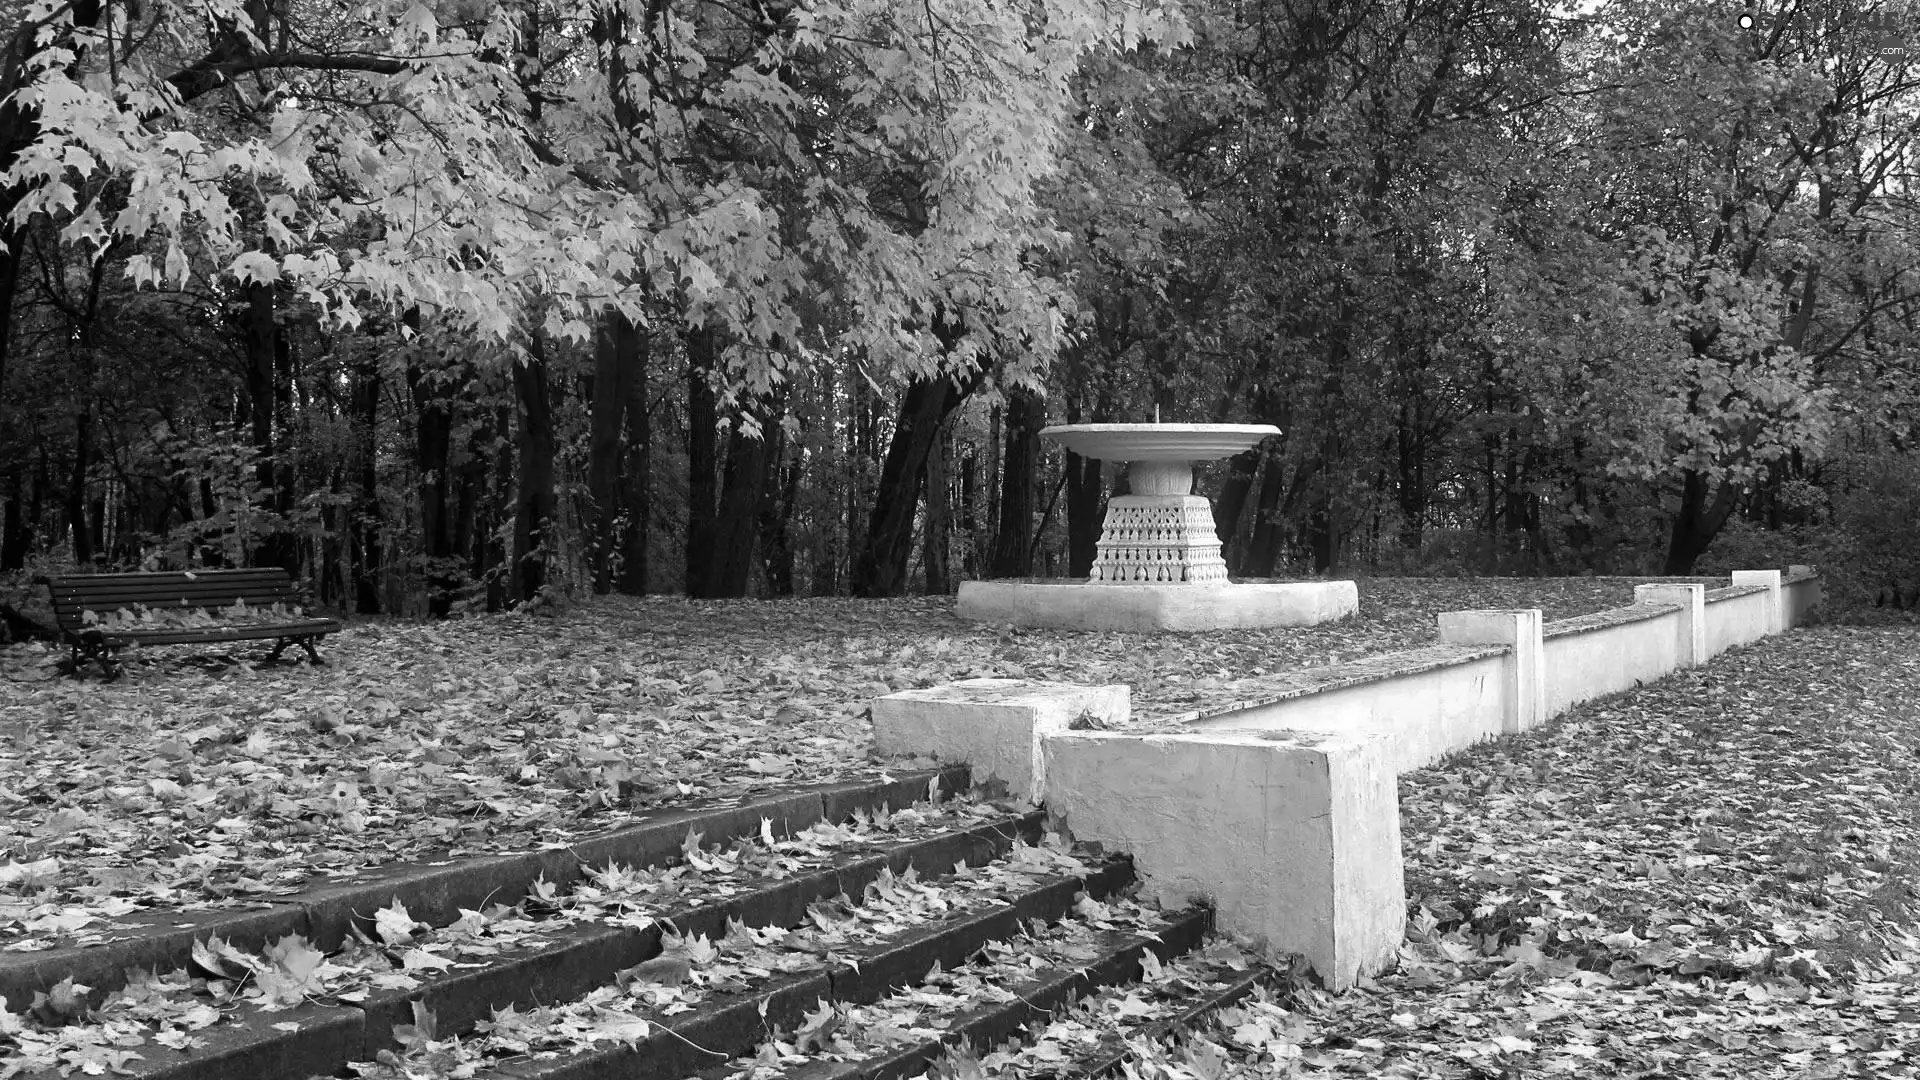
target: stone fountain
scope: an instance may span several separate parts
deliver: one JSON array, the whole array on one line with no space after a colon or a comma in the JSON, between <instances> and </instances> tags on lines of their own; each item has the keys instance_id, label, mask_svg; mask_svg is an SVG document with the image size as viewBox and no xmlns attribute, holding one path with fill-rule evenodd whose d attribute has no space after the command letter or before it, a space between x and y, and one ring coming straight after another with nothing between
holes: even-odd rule
<instances>
[{"instance_id":1,"label":"stone fountain","mask_svg":"<svg viewBox=\"0 0 1920 1080\"><path fill-rule=\"evenodd\" d=\"M964 582L959 589L958 612L963 618L1033 627L1102 630L1197 630L1309 625L1345 617L1357 609L1357 586L1351 581L1233 583L1228 579L1209 499L1192 493L1194 464L1235 455L1280 430L1268 424L1058 424L1039 433L1088 458L1127 462L1131 495L1111 497L1089 580L1001 580Z\"/></svg>"}]
</instances>

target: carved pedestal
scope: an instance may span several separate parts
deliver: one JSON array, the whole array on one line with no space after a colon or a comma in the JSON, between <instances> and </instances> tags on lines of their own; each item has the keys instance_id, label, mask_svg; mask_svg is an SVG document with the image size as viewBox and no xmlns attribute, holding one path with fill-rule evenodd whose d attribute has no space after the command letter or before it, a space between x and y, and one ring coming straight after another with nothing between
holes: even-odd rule
<instances>
[{"instance_id":1,"label":"carved pedestal","mask_svg":"<svg viewBox=\"0 0 1920 1080\"><path fill-rule=\"evenodd\" d=\"M1113 497L1109 504L1090 579L1092 583L1113 584L1142 583L1158 584L1173 583L1220 584L1228 580L1209 500L1202 496L1157 494Z\"/></svg>"}]
</instances>

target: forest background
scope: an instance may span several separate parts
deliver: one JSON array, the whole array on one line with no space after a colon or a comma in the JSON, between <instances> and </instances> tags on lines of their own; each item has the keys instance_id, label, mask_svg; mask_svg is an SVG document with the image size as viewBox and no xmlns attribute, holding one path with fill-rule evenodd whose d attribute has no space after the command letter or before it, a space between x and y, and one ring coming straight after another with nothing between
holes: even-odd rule
<instances>
[{"instance_id":1,"label":"forest background","mask_svg":"<svg viewBox=\"0 0 1920 1080\"><path fill-rule=\"evenodd\" d=\"M1504 0L32 0L0 14L0 571L279 564L309 583L322 603L364 613L438 614L604 591L702 596L946 593L967 577L1086 574L1117 470L1038 440L1046 423L1163 420L1273 422L1284 434L1202 473L1236 578L1361 573L1692 573L1715 567L1819 563L1843 598L1920 580L1915 143L1920 121L1920 33L1895 5L1619 0L1570 8Z\"/></svg>"}]
</instances>

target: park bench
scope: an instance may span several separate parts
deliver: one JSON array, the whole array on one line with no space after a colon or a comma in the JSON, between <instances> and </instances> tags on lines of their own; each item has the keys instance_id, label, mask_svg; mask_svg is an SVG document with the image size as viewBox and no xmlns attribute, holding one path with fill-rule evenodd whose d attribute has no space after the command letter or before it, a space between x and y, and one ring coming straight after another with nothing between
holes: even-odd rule
<instances>
[{"instance_id":1,"label":"park bench","mask_svg":"<svg viewBox=\"0 0 1920 1080\"><path fill-rule=\"evenodd\" d=\"M104 673L113 676L112 653L128 645L152 645L273 639L276 643L268 659L276 660L289 644L299 644L315 664L323 663L315 647L315 640L340 628L338 620L305 616L289 574L281 568L66 575L44 577L62 637L71 647L71 667L76 675L89 660L99 660Z\"/></svg>"}]
</instances>

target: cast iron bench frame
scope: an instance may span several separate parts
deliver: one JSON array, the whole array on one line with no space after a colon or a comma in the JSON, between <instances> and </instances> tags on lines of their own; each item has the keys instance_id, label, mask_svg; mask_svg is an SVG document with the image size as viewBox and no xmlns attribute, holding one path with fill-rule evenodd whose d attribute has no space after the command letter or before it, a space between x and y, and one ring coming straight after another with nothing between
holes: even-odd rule
<instances>
[{"instance_id":1,"label":"cast iron bench frame","mask_svg":"<svg viewBox=\"0 0 1920 1080\"><path fill-rule=\"evenodd\" d=\"M48 587L61 635L69 643L71 669L76 676L87 661L98 660L105 674L113 676L112 653L128 645L151 645L274 639L276 643L268 659L277 660L289 644L300 644L314 664L324 664L313 643L342 625L335 619L290 616L280 620L228 626L131 628L94 625L84 621L88 610L104 615L139 605L155 611L183 612L203 609L217 620L220 610L240 602L264 612L277 602L290 608L301 601L285 569L265 568L47 576L41 580Z\"/></svg>"}]
</instances>

